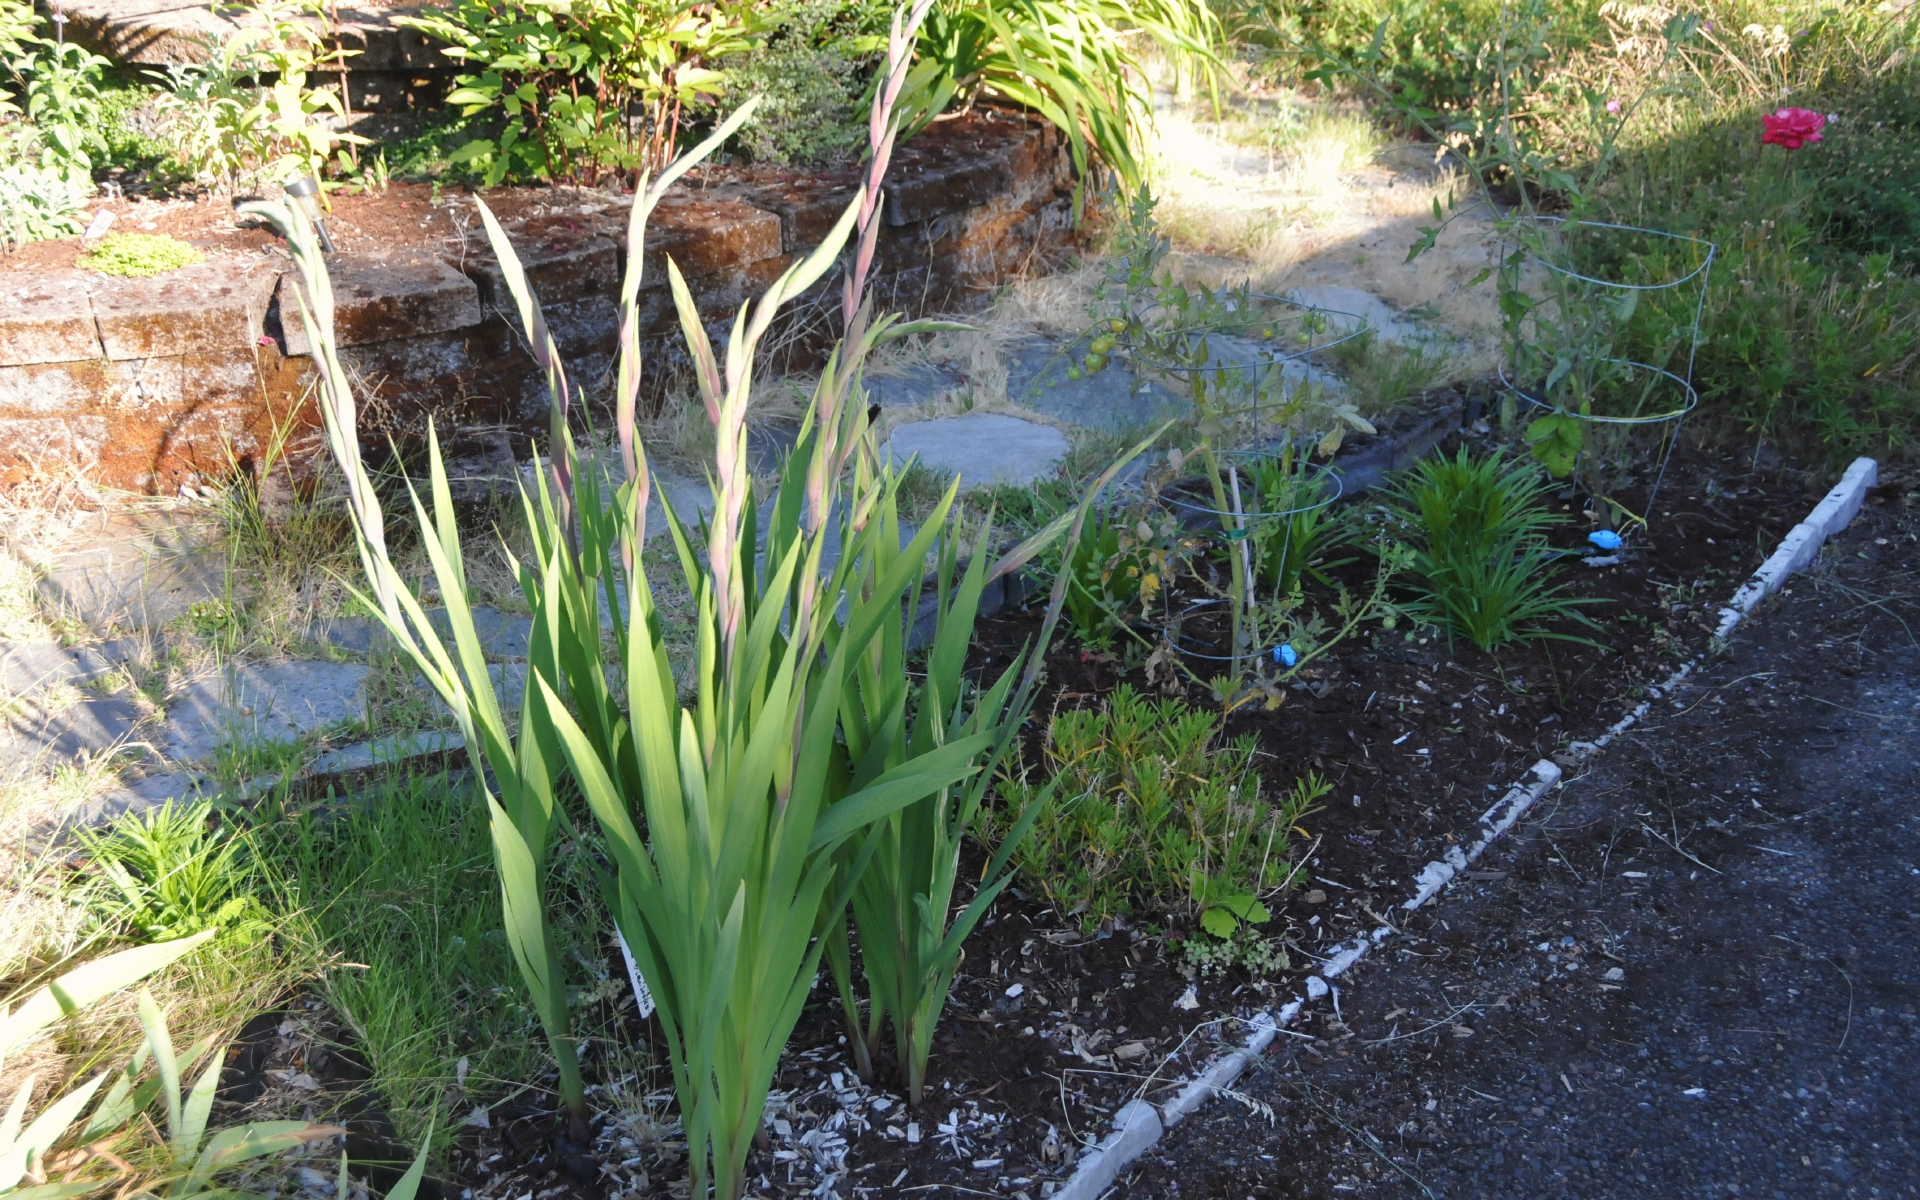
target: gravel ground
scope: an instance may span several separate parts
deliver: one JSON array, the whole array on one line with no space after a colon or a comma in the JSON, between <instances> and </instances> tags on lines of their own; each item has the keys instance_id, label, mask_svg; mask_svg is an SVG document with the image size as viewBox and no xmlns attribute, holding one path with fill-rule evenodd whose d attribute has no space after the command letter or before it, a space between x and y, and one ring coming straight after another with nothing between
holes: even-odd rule
<instances>
[{"instance_id":1,"label":"gravel ground","mask_svg":"<svg viewBox=\"0 0 1920 1200\"><path fill-rule=\"evenodd\" d=\"M1482 858L1472 880L1414 917L1393 948L1349 974L1297 1036L1282 1037L1231 1095L1173 1131L1110 1193L1111 1197L1920 1196L1920 847L1920 502L1899 485L1884 487L1810 575L1799 577L1736 634L1730 654L1544 802L1506 844Z\"/></svg>"}]
</instances>

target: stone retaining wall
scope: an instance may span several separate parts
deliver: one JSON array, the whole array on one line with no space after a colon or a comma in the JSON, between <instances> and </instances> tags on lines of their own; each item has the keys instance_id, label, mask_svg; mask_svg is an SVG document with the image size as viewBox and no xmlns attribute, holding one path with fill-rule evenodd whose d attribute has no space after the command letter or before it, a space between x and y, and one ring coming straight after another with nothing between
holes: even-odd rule
<instances>
[{"instance_id":1,"label":"stone retaining wall","mask_svg":"<svg viewBox=\"0 0 1920 1200\"><path fill-rule=\"evenodd\" d=\"M296 457L319 453L318 417L309 398L315 375L294 299L290 259L275 245L265 255L224 255L153 280L118 279L82 270L49 271L14 280L0 297L0 485L79 472L101 485L161 495L259 463L279 429ZM411 244L380 257L331 257L342 359L357 380L370 448L417 435L434 416L444 437L481 427L526 433L541 430L548 400L477 222L464 244ZM915 313L967 309L1000 283L1059 256L1072 245L1071 176L1062 141L1051 127L1013 113L984 112L936 125L895 152L876 284L882 302ZM689 177L662 204L651 220L642 314L650 383L659 388L678 354L678 324L666 284L665 257L674 257L710 323L729 319L830 228L856 190L854 170L815 175L718 167ZM601 192L589 202L507 223L575 382L592 394L611 362L628 205ZM818 352L837 312L837 272L816 288L819 304L802 303L785 333L790 360Z\"/></svg>"}]
</instances>

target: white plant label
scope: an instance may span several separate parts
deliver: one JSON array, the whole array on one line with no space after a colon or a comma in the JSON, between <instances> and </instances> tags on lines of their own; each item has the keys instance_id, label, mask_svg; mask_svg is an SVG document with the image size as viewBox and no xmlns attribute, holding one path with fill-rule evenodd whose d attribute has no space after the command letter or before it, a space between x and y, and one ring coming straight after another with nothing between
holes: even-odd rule
<instances>
[{"instance_id":1,"label":"white plant label","mask_svg":"<svg viewBox=\"0 0 1920 1200\"><path fill-rule=\"evenodd\" d=\"M616 937L625 962L636 999L639 1015L643 1019L651 1016L655 1009L655 1003L650 990L638 967L637 963L623 934L616 927Z\"/></svg>"}]
</instances>

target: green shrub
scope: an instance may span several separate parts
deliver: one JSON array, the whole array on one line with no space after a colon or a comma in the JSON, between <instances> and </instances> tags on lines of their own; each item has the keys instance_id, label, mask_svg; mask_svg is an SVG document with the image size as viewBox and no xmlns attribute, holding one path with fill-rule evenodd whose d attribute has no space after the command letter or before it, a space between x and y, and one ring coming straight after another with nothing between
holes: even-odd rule
<instances>
[{"instance_id":1,"label":"green shrub","mask_svg":"<svg viewBox=\"0 0 1920 1200\"><path fill-rule=\"evenodd\" d=\"M1101 649L1112 645L1114 633L1153 616L1158 599L1182 556L1183 546L1178 524L1169 513L1138 509L1112 513L1097 508L1071 551L1065 612L1080 642Z\"/></svg>"},{"instance_id":2,"label":"green shrub","mask_svg":"<svg viewBox=\"0 0 1920 1200\"><path fill-rule=\"evenodd\" d=\"M1254 572L1260 585L1272 584L1274 596L1285 597L1298 593L1307 574L1327 583L1325 569L1351 560L1325 561L1325 556L1350 538L1350 529L1330 503L1334 488L1328 472L1312 470L1304 459L1296 460L1291 451L1279 455L1258 457L1248 467L1255 488L1254 511L1275 515L1250 520Z\"/></svg>"},{"instance_id":3,"label":"green shrub","mask_svg":"<svg viewBox=\"0 0 1920 1200\"><path fill-rule=\"evenodd\" d=\"M0 238L9 246L80 234L85 229L84 212L94 190L91 180L81 171L46 168L22 161L0 166Z\"/></svg>"},{"instance_id":4,"label":"green shrub","mask_svg":"<svg viewBox=\"0 0 1920 1200\"><path fill-rule=\"evenodd\" d=\"M1144 168L1136 153L1138 136L1152 109L1143 69L1127 34L1145 33L1184 71L1212 76L1221 26L1205 0L963 0L935 8L921 31L918 58L901 101L911 129L918 129L953 105L992 96L1033 109L1069 136L1076 167L1084 177L1096 158L1119 176L1129 194L1143 186Z\"/></svg>"},{"instance_id":5,"label":"green shrub","mask_svg":"<svg viewBox=\"0 0 1920 1200\"><path fill-rule=\"evenodd\" d=\"M78 260L78 265L107 274L131 277L147 277L173 271L201 260L201 253L190 244L165 234L115 233L108 235Z\"/></svg>"},{"instance_id":6,"label":"green shrub","mask_svg":"<svg viewBox=\"0 0 1920 1200\"><path fill-rule=\"evenodd\" d=\"M255 895L259 882L248 839L214 814L211 802L169 803L157 809L121 818L103 832L80 830L79 839L90 860L91 882L85 890L86 901L99 925L114 935L166 942L218 927L223 940L244 943L256 940L271 928L269 915Z\"/></svg>"},{"instance_id":7,"label":"green shrub","mask_svg":"<svg viewBox=\"0 0 1920 1200\"><path fill-rule=\"evenodd\" d=\"M1423 460L1393 485L1388 506L1412 536L1417 597L1405 610L1420 621L1449 629L1486 651L1520 640L1547 638L1588 642L1583 638L1547 628L1545 622L1564 619L1594 626L1579 608L1593 601L1567 596L1565 585L1553 582L1556 561L1562 555L1547 544L1545 531L1559 522L1543 500L1549 484L1535 464L1509 461L1500 452L1475 460L1462 448L1455 457L1434 456Z\"/></svg>"},{"instance_id":8,"label":"green shrub","mask_svg":"<svg viewBox=\"0 0 1920 1200\"><path fill-rule=\"evenodd\" d=\"M602 171L659 170L673 155L686 110L709 102L725 86L718 62L753 45L745 13L720 6L686 6L674 0L556 0L525 4L500 0L460 0L457 4L399 20L446 44L441 53L470 71L457 77L447 102L467 118L482 116L494 126L454 150L449 160L494 185L510 177L593 184ZM645 116L637 125L628 115L637 107Z\"/></svg>"},{"instance_id":9,"label":"green shrub","mask_svg":"<svg viewBox=\"0 0 1920 1200\"><path fill-rule=\"evenodd\" d=\"M243 0L240 27L219 40L208 39L202 61L168 64L155 105L166 123L176 171L204 184L234 188L282 183L294 175L318 177L343 148L366 144L367 138L344 131L345 105L332 82L341 63L320 34L328 19L319 0Z\"/></svg>"},{"instance_id":10,"label":"green shrub","mask_svg":"<svg viewBox=\"0 0 1920 1200\"><path fill-rule=\"evenodd\" d=\"M737 94L762 98L754 119L737 138L738 146L753 160L777 164L808 163L846 158L862 147L866 140L864 94L876 51L882 47L890 8L869 0L796 0L767 9L758 28L763 43L753 54L736 57L726 71L727 84Z\"/></svg>"},{"instance_id":11,"label":"green shrub","mask_svg":"<svg viewBox=\"0 0 1920 1200\"><path fill-rule=\"evenodd\" d=\"M1230 937L1241 923L1257 924L1267 919L1262 898L1292 885L1302 874L1289 858L1291 832L1327 787L1311 775L1275 801L1262 798L1254 737L1222 738L1220 714L1192 708L1178 699L1148 699L1123 684L1104 707L1057 713L1050 726L1046 756L1050 778L1045 788L1024 780L1002 784L1009 814L1036 802L1043 806L1029 838L1013 855L1026 881L1086 928L1128 913L1193 919L1214 936Z\"/></svg>"}]
</instances>

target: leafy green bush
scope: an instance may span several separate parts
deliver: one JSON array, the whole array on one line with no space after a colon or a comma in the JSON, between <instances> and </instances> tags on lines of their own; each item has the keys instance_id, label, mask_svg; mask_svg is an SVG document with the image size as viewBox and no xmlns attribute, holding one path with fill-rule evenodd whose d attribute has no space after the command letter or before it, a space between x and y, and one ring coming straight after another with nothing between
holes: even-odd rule
<instances>
[{"instance_id":1,"label":"leafy green bush","mask_svg":"<svg viewBox=\"0 0 1920 1200\"><path fill-rule=\"evenodd\" d=\"M78 260L79 266L108 274L130 277L146 277L169 272L200 261L201 253L190 244L168 235L124 232L108 235Z\"/></svg>"},{"instance_id":2,"label":"leafy green bush","mask_svg":"<svg viewBox=\"0 0 1920 1200\"><path fill-rule=\"evenodd\" d=\"M1122 684L1103 707L1057 713L1050 726L1046 753L1049 778L1042 786L1023 779L1002 784L1008 807L989 823L995 833L1032 804L1040 807L1031 836L1013 853L1024 879L1087 928L1127 914L1187 917L1218 938L1229 938L1241 923L1258 924L1268 918L1261 899L1294 884L1302 873L1289 858L1293 827L1326 791L1326 785L1311 775L1273 802L1263 798L1254 760L1258 741L1250 735L1224 742L1220 714L1191 708L1179 699L1149 699Z\"/></svg>"},{"instance_id":3,"label":"leafy green bush","mask_svg":"<svg viewBox=\"0 0 1920 1200\"><path fill-rule=\"evenodd\" d=\"M1543 500L1549 484L1537 466L1527 462L1509 462L1501 451L1476 460L1463 447L1453 458L1435 456L1424 459L1396 482L1389 496L1389 508L1411 534L1417 597L1405 610L1417 620L1449 629L1486 651L1516 641L1544 638L1589 642L1585 639L1545 627L1545 621L1568 620L1594 626L1579 608L1593 601L1567 596L1565 585L1552 581L1560 553L1547 545L1545 531L1560 522Z\"/></svg>"},{"instance_id":4,"label":"leafy green bush","mask_svg":"<svg viewBox=\"0 0 1920 1200\"><path fill-rule=\"evenodd\" d=\"M0 238L8 246L79 234L85 229L84 212L95 187L83 171L43 167L23 161L0 166Z\"/></svg>"},{"instance_id":5,"label":"leafy green bush","mask_svg":"<svg viewBox=\"0 0 1920 1200\"><path fill-rule=\"evenodd\" d=\"M498 128L471 139L452 153L450 161L471 170L491 186L511 177L592 183L602 171L660 170L674 154L685 110L709 101L725 87L716 63L751 46L746 13L721 6L688 6L676 0L461 0L453 6L398 20L446 44L441 53L471 70L457 77L448 101L465 117L484 116ZM637 125L628 115L637 105L645 115Z\"/></svg>"},{"instance_id":6,"label":"leafy green bush","mask_svg":"<svg viewBox=\"0 0 1920 1200\"><path fill-rule=\"evenodd\" d=\"M807 163L845 158L863 146L866 140L864 95L875 51L883 47L889 8L872 0L791 0L767 9L759 16L760 44L753 54L736 57L726 71L727 84L735 93L762 98L754 120L738 135L738 144L753 160L778 164Z\"/></svg>"},{"instance_id":7,"label":"leafy green bush","mask_svg":"<svg viewBox=\"0 0 1920 1200\"><path fill-rule=\"evenodd\" d=\"M237 189L262 183L280 183L294 175L318 177L341 148L365 144L367 139L338 128L346 113L336 85L317 81L339 68L339 59L321 40L327 17L321 0L245 0L247 12L239 29L221 40L208 42L203 62L168 64L157 102L180 171L195 181Z\"/></svg>"},{"instance_id":8,"label":"leafy green bush","mask_svg":"<svg viewBox=\"0 0 1920 1200\"><path fill-rule=\"evenodd\" d=\"M1155 616L1155 605L1185 550L1177 521L1165 511L1136 508L1119 513L1096 508L1068 558L1068 587L1065 612L1079 641L1099 649L1111 646L1115 632Z\"/></svg>"},{"instance_id":9,"label":"leafy green bush","mask_svg":"<svg viewBox=\"0 0 1920 1200\"><path fill-rule=\"evenodd\" d=\"M1713 240L1721 249L1701 313L1701 342L1692 370L1705 418L1815 454L1835 458L1909 443L1920 408L1920 149L1920 5L1716 0L1683 8L1538 0L1318 0L1308 5L1257 4L1254 11L1280 74L1357 86L1410 128L1446 145L1507 202ZM1821 142L1792 151L1760 144L1761 118L1784 99L1833 116ZM1673 331L1644 312L1620 328L1612 356L1662 366L1674 352ZM1571 459L1576 426L1556 420L1547 449L1559 462ZM1456 214L1478 198L1462 192ZM1437 222L1415 247L1430 246Z\"/></svg>"},{"instance_id":10,"label":"leafy green bush","mask_svg":"<svg viewBox=\"0 0 1920 1200\"><path fill-rule=\"evenodd\" d=\"M1297 458L1290 449L1282 454L1258 457L1250 463L1248 472L1256 490L1252 506L1258 512L1278 515L1259 517L1249 522L1254 571L1261 584L1272 583L1274 595L1285 597L1300 592L1304 578L1311 574L1326 583L1325 569L1349 560L1326 562L1325 556L1351 537L1350 529L1330 503L1335 488L1328 472L1312 470L1304 455Z\"/></svg>"}]
</instances>

